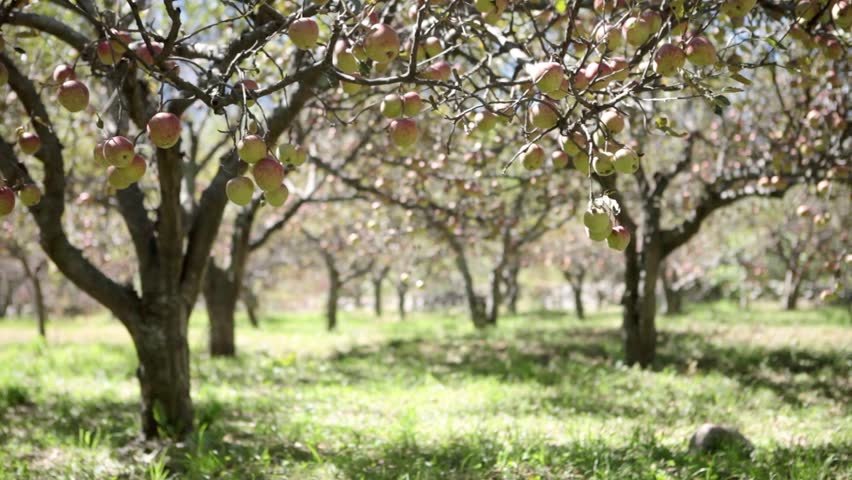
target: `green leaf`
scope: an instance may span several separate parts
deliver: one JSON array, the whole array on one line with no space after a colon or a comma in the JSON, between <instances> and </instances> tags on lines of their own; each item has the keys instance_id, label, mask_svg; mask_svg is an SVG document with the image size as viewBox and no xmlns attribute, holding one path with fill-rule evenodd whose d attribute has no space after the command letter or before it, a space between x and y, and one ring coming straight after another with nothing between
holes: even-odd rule
<instances>
[{"instance_id":1,"label":"green leaf","mask_svg":"<svg viewBox=\"0 0 852 480\"><path fill-rule=\"evenodd\" d=\"M565 0L557 0L555 6L556 11L560 14L564 14L567 10L567 1Z\"/></svg>"},{"instance_id":2,"label":"green leaf","mask_svg":"<svg viewBox=\"0 0 852 480\"><path fill-rule=\"evenodd\" d=\"M738 73L731 74L731 78L739 82L740 83L751 86L753 82L749 79L745 77Z\"/></svg>"},{"instance_id":3,"label":"green leaf","mask_svg":"<svg viewBox=\"0 0 852 480\"><path fill-rule=\"evenodd\" d=\"M730 100L726 97L722 95L717 95L719 96L714 97L714 102L718 105L722 107L726 107L731 105L731 104Z\"/></svg>"},{"instance_id":4,"label":"green leaf","mask_svg":"<svg viewBox=\"0 0 852 480\"><path fill-rule=\"evenodd\" d=\"M786 50L787 49L782 43L775 39L771 37L767 37L768 38L765 38L766 42L768 43L775 48L782 50Z\"/></svg>"}]
</instances>

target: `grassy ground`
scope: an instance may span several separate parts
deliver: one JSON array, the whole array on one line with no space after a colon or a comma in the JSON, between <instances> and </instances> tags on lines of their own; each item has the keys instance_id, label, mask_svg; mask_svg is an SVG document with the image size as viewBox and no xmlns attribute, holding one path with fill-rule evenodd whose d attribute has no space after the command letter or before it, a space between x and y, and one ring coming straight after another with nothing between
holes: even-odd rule
<instances>
[{"instance_id":1,"label":"grassy ground","mask_svg":"<svg viewBox=\"0 0 852 480\"><path fill-rule=\"evenodd\" d=\"M326 334L321 319L311 315L268 318L259 332L241 323L238 332L240 355L234 360L211 360L204 352L204 318L193 319L193 389L199 426L192 440L178 445L136 442L138 387L134 379L135 358L122 327L102 317L51 323L48 346L35 340L32 322L0 321L0 478L145 478L560 479L727 479L731 478L852 479L852 320L847 310L827 309L786 313L760 307L745 313L725 304L700 307L681 317L662 318L660 365L652 372L622 367L616 311L581 322L563 314L537 313L502 319L497 330L477 334L463 318L420 315L407 322L377 321L365 314L343 314L340 334ZM730 455L692 456L686 452L687 438L704 421L723 422L740 428L757 446L750 459Z\"/></svg>"}]
</instances>

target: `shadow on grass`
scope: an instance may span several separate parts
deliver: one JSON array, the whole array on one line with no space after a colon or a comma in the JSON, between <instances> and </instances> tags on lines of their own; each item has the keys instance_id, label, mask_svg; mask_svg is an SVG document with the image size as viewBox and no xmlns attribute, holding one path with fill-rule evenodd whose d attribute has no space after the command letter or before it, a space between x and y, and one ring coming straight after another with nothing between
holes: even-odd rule
<instances>
[{"instance_id":1,"label":"shadow on grass","mask_svg":"<svg viewBox=\"0 0 852 480\"><path fill-rule=\"evenodd\" d=\"M619 367L622 357L621 335L618 329L571 327L561 331L520 330L511 339L485 338L474 335L459 338L394 340L382 344L356 347L346 352L340 352L331 359L334 368L354 382L374 380L374 375L383 375L387 372L376 365L383 366L396 371L400 369L416 374L428 372L438 377L456 374L493 377L504 382L536 382L546 386L562 383L582 384L587 373L606 374ZM769 389L790 405L802 406L804 397L813 394L847 404L852 396L852 382L850 378L851 355L841 352L822 352L793 348L770 349L744 346L728 347L714 344L699 334L663 332L659 336L658 356L655 369L670 369L683 374L703 374L716 373L735 380L745 386Z\"/></svg>"},{"instance_id":2,"label":"shadow on grass","mask_svg":"<svg viewBox=\"0 0 852 480\"><path fill-rule=\"evenodd\" d=\"M307 446L297 441L287 444L250 436L235 438L220 431L206 432L203 439L169 450L169 470L181 478L283 478L327 478L310 474L333 468L336 478L369 479L373 480L408 478L429 479L615 478L622 479L695 478L737 478L760 479L778 478L815 479L844 478L850 471L852 444L831 444L809 447L759 449L749 457L735 452L696 455L687 451L686 446L663 445L653 433L637 430L616 441L617 447L597 439L556 445L539 438L495 438L481 434L470 434L437 444L423 445L408 437L377 443L363 437L336 452Z\"/></svg>"}]
</instances>

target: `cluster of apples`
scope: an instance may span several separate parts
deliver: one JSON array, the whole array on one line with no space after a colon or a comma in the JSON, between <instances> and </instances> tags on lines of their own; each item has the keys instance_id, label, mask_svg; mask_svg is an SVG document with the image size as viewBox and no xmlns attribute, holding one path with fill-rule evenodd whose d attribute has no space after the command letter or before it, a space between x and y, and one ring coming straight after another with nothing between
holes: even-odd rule
<instances>
[{"instance_id":1,"label":"cluster of apples","mask_svg":"<svg viewBox=\"0 0 852 480\"><path fill-rule=\"evenodd\" d=\"M21 152L27 155L34 155L41 149L41 139L37 133L25 131L23 127L19 127L16 132L18 141L17 142ZM16 203L15 190L12 186L6 185L0 180L0 217L6 216L12 212ZM37 185L29 183L24 185L17 190L18 197L23 205L28 207L36 205L40 202L42 195L40 188Z\"/></svg>"},{"instance_id":2,"label":"cluster of apples","mask_svg":"<svg viewBox=\"0 0 852 480\"><path fill-rule=\"evenodd\" d=\"M797 216L804 218L812 218L815 226L822 227L826 225L831 221L832 217L831 213L827 211L815 213L810 206L806 205L800 205L796 211Z\"/></svg>"},{"instance_id":3,"label":"cluster of apples","mask_svg":"<svg viewBox=\"0 0 852 480\"><path fill-rule=\"evenodd\" d=\"M16 202L16 198L14 189L7 185L0 184L0 218L9 215L14 209ZM41 190L34 184L26 184L18 190L17 195L23 205L27 207L36 205L40 202L42 195Z\"/></svg>"},{"instance_id":4,"label":"cluster of apples","mask_svg":"<svg viewBox=\"0 0 852 480\"><path fill-rule=\"evenodd\" d=\"M631 235L628 229L621 225L614 224L610 211L602 205L593 202L584 214L583 219L587 235L592 240L598 242L605 240L609 248L619 251L624 251L631 241Z\"/></svg>"},{"instance_id":5,"label":"cluster of apples","mask_svg":"<svg viewBox=\"0 0 852 480\"><path fill-rule=\"evenodd\" d=\"M89 91L86 85L82 82L76 79L75 71L73 67L65 64L60 64L54 70L52 76L54 83L58 85L57 94L57 99L61 106L71 113L75 113L83 110L89 105Z\"/></svg>"},{"instance_id":6,"label":"cluster of apples","mask_svg":"<svg viewBox=\"0 0 852 480\"><path fill-rule=\"evenodd\" d=\"M381 114L386 118L392 119L389 126L390 138L393 144L401 148L409 147L417 141L419 135L416 122L411 118L421 112L424 107L424 103L420 96L417 92L411 91L401 95L394 93L388 94L383 100L380 105Z\"/></svg>"},{"instance_id":7,"label":"cluster of apples","mask_svg":"<svg viewBox=\"0 0 852 480\"><path fill-rule=\"evenodd\" d=\"M121 135L116 135L96 144L93 154L95 162L98 166L106 169L108 184L117 190L123 190L142 179L147 171L147 162L145 158L136 152L136 147L133 141ZM170 149L179 142L181 134L181 122L178 116L169 112L160 112L151 117L146 126L147 135L152 144L161 149Z\"/></svg>"},{"instance_id":8,"label":"cluster of apples","mask_svg":"<svg viewBox=\"0 0 852 480\"><path fill-rule=\"evenodd\" d=\"M242 138L238 144L238 154L241 160L250 166L251 173L254 181L247 176L239 176L229 180L226 186L226 195L231 202L240 206L248 205L252 200L255 189L255 184L263 191L264 199L268 204L277 207L285 203L289 195L289 190L283 182L287 172L304 164L307 158L307 153L301 145L284 144L278 147L278 158L271 154L265 140L256 133L249 133Z\"/></svg>"}]
</instances>

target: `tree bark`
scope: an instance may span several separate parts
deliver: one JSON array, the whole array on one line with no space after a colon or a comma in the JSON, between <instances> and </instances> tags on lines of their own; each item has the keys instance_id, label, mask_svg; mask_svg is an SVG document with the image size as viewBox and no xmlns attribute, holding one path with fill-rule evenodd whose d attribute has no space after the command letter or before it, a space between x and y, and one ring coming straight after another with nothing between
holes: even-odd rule
<instances>
[{"instance_id":1,"label":"tree bark","mask_svg":"<svg viewBox=\"0 0 852 480\"><path fill-rule=\"evenodd\" d=\"M655 325L656 305L656 294L655 290L659 267L662 257L661 247L653 232L649 231L645 234L642 253L637 252L634 241L625 252L626 263L625 274L625 291L622 300L624 309L623 316L623 326L626 363L630 365L638 364L644 368L651 366L655 358L656 350L656 329Z\"/></svg>"},{"instance_id":2,"label":"tree bark","mask_svg":"<svg viewBox=\"0 0 852 480\"><path fill-rule=\"evenodd\" d=\"M518 280L520 269L520 261L516 258L510 262L505 277L506 291L505 298L508 312L512 315L517 315L518 311L517 306L520 294L520 288Z\"/></svg>"},{"instance_id":3,"label":"tree bark","mask_svg":"<svg viewBox=\"0 0 852 480\"><path fill-rule=\"evenodd\" d=\"M585 318L585 312L582 298L583 288L586 271L584 267L578 267L573 270L567 270L563 271L563 275L568 282L572 291L576 315L581 320Z\"/></svg>"},{"instance_id":4,"label":"tree bark","mask_svg":"<svg viewBox=\"0 0 852 480\"><path fill-rule=\"evenodd\" d=\"M127 323L133 326L131 333L137 352L139 360L137 375L140 385L142 404L142 431L146 438L154 438L163 435L180 438L193 430L193 406L190 393L189 349L187 335L188 310L179 298L164 298L162 302L146 302L145 317L134 321L128 319Z\"/></svg>"},{"instance_id":5,"label":"tree bark","mask_svg":"<svg viewBox=\"0 0 852 480\"><path fill-rule=\"evenodd\" d=\"M47 265L46 261L42 261L35 269L32 269L28 260L25 252L20 252L19 260L22 266L25 275L30 282L33 292L33 301L36 313L38 330L39 334L42 339L46 338L47 311L44 299L43 291L39 275L40 273Z\"/></svg>"},{"instance_id":6,"label":"tree bark","mask_svg":"<svg viewBox=\"0 0 852 480\"><path fill-rule=\"evenodd\" d=\"M801 290L802 276L796 272L788 270L785 277L785 309L789 311L796 310L797 308Z\"/></svg>"},{"instance_id":7,"label":"tree bark","mask_svg":"<svg viewBox=\"0 0 852 480\"><path fill-rule=\"evenodd\" d=\"M682 292L672 284L677 282L678 279L675 271L662 268L662 275L660 275L662 285L665 298L665 315L676 315L682 313Z\"/></svg>"},{"instance_id":8,"label":"tree bark","mask_svg":"<svg viewBox=\"0 0 852 480\"><path fill-rule=\"evenodd\" d=\"M326 312L327 324L327 330L332 331L336 329L337 325L337 314L340 290L341 286L340 275L338 271L334 267L329 265L328 269L329 279L329 287Z\"/></svg>"},{"instance_id":9,"label":"tree bark","mask_svg":"<svg viewBox=\"0 0 852 480\"><path fill-rule=\"evenodd\" d=\"M405 320L406 316L406 298L408 287L405 283L399 283L396 288L397 294L397 303L398 313L400 321Z\"/></svg>"},{"instance_id":10,"label":"tree bark","mask_svg":"<svg viewBox=\"0 0 852 480\"><path fill-rule=\"evenodd\" d=\"M205 283L203 291L209 319L209 352L211 356L219 356L230 357L236 354L235 342L235 311L239 293L228 277L228 271L220 268L211 259L205 278Z\"/></svg>"},{"instance_id":11,"label":"tree bark","mask_svg":"<svg viewBox=\"0 0 852 480\"><path fill-rule=\"evenodd\" d=\"M372 281L374 297L374 310L375 316L381 318L383 313L382 308L382 287L383 279L373 279Z\"/></svg>"},{"instance_id":12,"label":"tree bark","mask_svg":"<svg viewBox=\"0 0 852 480\"><path fill-rule=\"evenodd\" d=\"M252 327L259 328L259 319L257 315L258 301L257 297L252 290L246 286L244 286L241 292L241 298L245 308Z\"/></svg>"}]
</instances>

